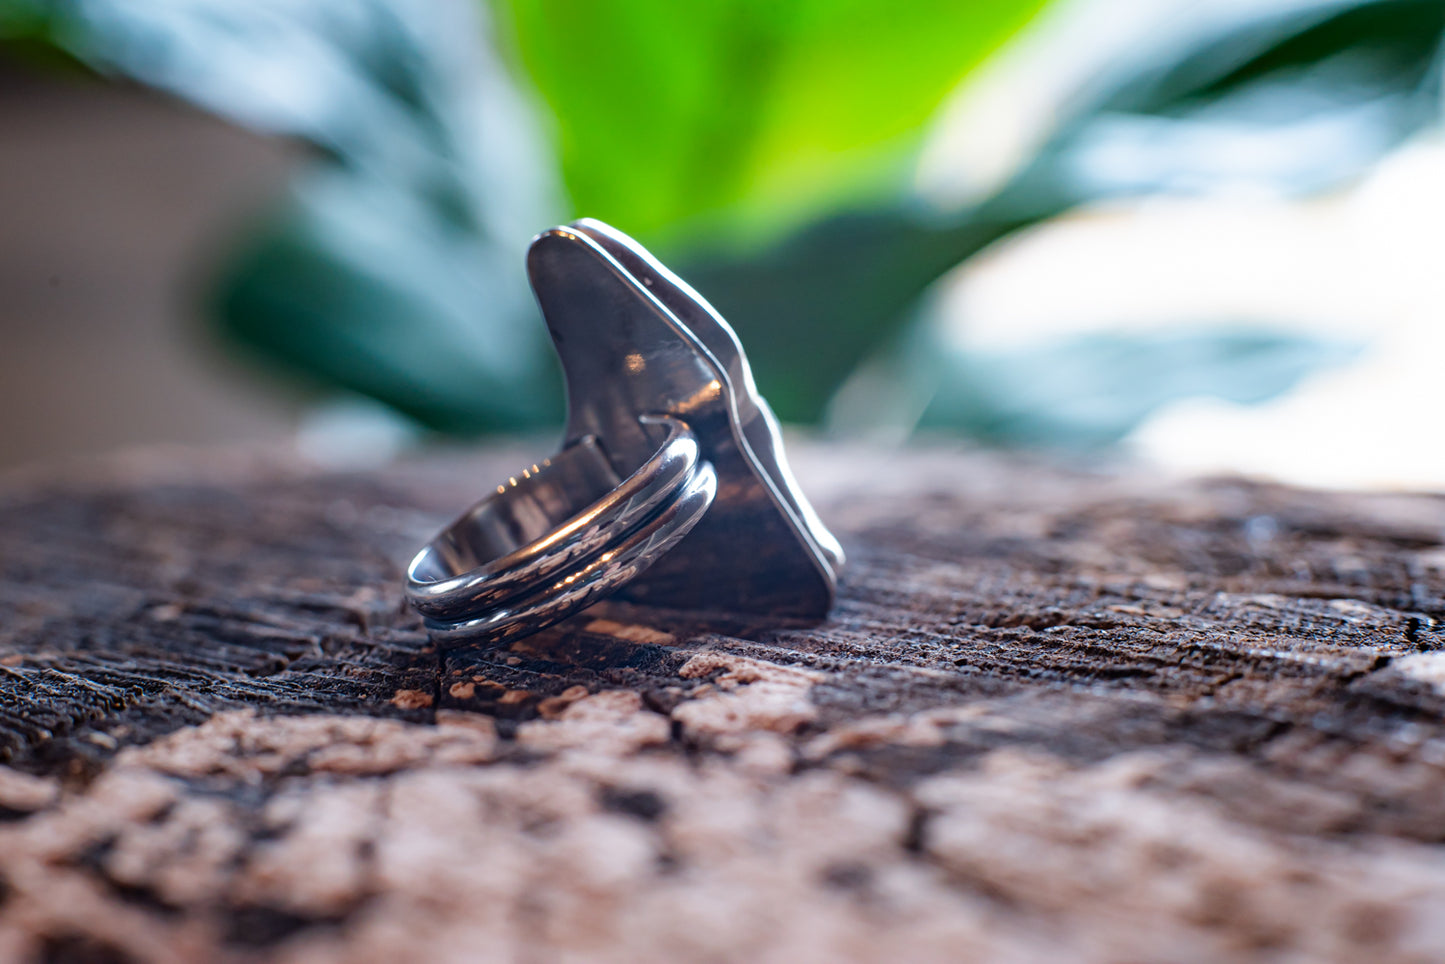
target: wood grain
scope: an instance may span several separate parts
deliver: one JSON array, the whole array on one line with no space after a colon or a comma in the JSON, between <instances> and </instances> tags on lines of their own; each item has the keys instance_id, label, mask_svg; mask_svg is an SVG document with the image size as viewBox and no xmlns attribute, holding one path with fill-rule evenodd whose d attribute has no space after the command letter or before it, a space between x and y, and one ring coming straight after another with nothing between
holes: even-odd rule
<instances>
[{"instance_id":1,"label":"wood grain","mask_svg":"<svg viewBox=\"0 0 1445 964\"><path fill-rule=\"evenodd\" d=\"M399 566L431 531L531 452L501 449L343 475L238 452L143 453L81 468L32 470L0 482L0 935L0 959L128 961L1136 961L1437 960L1445 958L1445 635L1445 499L1436 496L1329 494L1230 480L1172 480L1134 472L1080 470L963 451L803 450L798 473L851 554L845 587L831 620L812 628L605 605L503 650L434 651L400 602Z\"/></svg>"}]
</instances>

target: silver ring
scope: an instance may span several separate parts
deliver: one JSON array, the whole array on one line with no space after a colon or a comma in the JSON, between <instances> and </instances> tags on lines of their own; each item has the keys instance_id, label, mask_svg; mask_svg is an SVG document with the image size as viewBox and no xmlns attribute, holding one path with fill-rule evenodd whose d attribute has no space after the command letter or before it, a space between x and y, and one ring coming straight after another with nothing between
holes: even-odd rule
<instances>
[{"instance_id":1,"label":"silver ring","mask_svg":"<svg viewBox=\"0 0 1445 964\"><path fill-rule=\"evenodd\" d=\"M509 480L450 525L416 555L407 571L406 593L436 640L497 642L543 629L629 582L680 541L703 516L716 494L716 476L711 464L702 460L696 435L681 421L665 416L644 416L637 421L650 435L662 437L654 454L622 480L600 443L590 436L573 442L555 456Z\"/></svg>"},{"instance_id":2,"label":"silver ring","mask_svg":"<svg viewBox=\"0 0 1445 964\"><path fill-rule=\"evenodd\" d=\"M700 296L626 235L596 221L582 221L541 233L528 250L528 273L567 381L568 414L563 447L556 456L525 471L468 511L421 550L408 569L405 593L438 643L499 642L537 631L612 593L636 603L679 609L821 620L833 603L843 550L813 512L786 466L778 423L756 389L738 336Z\"/></svg>"}]
</instances>

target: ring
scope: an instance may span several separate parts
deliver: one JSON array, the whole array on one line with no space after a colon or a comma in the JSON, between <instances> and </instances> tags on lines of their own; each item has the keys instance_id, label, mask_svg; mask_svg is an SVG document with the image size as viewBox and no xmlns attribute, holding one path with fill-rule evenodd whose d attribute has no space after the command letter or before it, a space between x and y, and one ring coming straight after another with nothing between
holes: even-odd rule
<instances>
[{"instance_id":1,"label":"ring","mask_svg":"<svg viewBox=\"0 0 1445 964\"><path fill-rule=\"evenodd\" d=\"M716 476L711 464L701 459L697 437L684 423L666 416L642 416L639 425L662 438L655 454L623 479L592 435L573 442L553 457L511 479L456 520L417 554L407 571L407 594L435 639L498 642L543 629L629 582L675 545L699 522L716 495Z\"/></svg>"},{"instance_id":2,"label":"ring","mask_svg":"<svg viewBox=\"0 0 1445 964\"><path fill-rule=\"evenodd\" d=\"M810 507L788 469L777 421L757 391L738 337L709 304L633 240L600 222L586 220L540 233L528 249L528 273L566 378L569 410L563 444L558 454L508 480L440 533L417 554L407 571L405 594L438 644L501 642L536 632L610 594L666 608L816 620L826 616L834 597L844 552Z\"/></svg>"}]
</instances>

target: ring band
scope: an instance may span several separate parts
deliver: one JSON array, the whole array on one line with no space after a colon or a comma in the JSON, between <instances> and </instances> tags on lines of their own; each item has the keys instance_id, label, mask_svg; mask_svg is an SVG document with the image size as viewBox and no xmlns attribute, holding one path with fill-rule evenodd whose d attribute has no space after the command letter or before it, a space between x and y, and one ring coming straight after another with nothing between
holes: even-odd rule
<instances>
[{"instance_id":1,"label":"ring band","mask_svg":"<svg viewBox=\"0 0 1445 964\"><path fill-rule=\"evenodd\" d=\"M560 620L628 582L683 538L709 508L716 493L716 476L710 463L702 460L697 438L686 424L668 416L643 416L637 420L644 432L658 441L655 453L623 479L596 438L582 437L548 460L512 479L455 521L417 554L407 571L407 596L438 640L498 641L534 632Z\"/></svg>"}]
</instances>

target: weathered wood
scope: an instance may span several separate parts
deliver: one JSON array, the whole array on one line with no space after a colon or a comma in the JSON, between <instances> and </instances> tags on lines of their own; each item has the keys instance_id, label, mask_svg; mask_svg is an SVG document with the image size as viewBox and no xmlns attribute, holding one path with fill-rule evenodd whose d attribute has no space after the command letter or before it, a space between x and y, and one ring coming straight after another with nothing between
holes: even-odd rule
<instances>
[{"instance_id":1,"label":"weathered wood","mask_svg":"<svg viewBox=\"0 0 1445 964\"><path fill-rule=\"evenodd\" d=\"M1228 480L1186 482L1062 469L977 454L813 451L799 471L851 554L842 600L827 625L795 628L604 606L501 651L434 652L400 603L399 565L431 530L522 457L502 451L357 475L329 475L239 455L139 456L80 471L39 471L0 483L0 748L0 960L464 961L1441 960L1445 951L1445 652L1445 498L1324 494Z\"/></svg>"}]
</instances>

